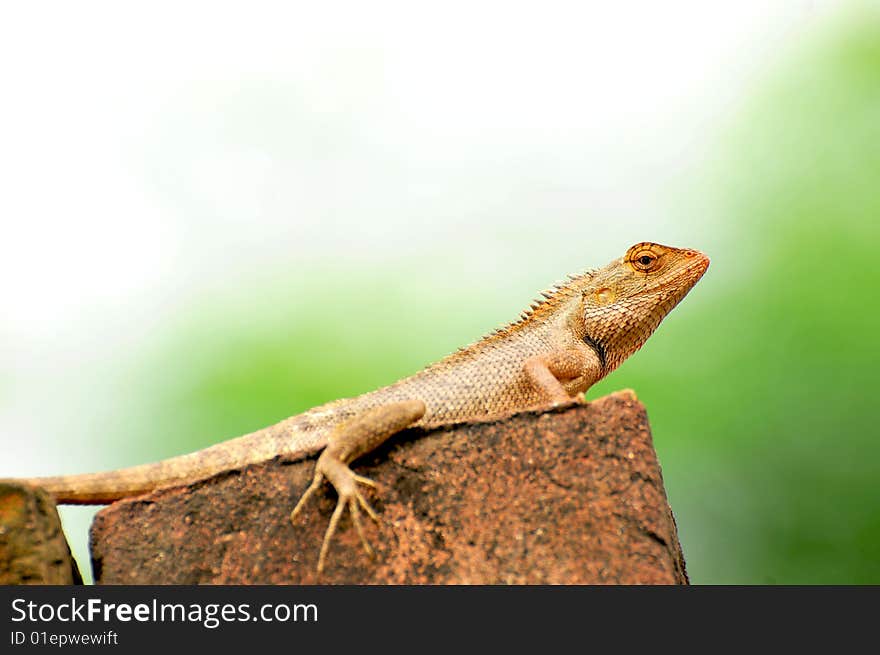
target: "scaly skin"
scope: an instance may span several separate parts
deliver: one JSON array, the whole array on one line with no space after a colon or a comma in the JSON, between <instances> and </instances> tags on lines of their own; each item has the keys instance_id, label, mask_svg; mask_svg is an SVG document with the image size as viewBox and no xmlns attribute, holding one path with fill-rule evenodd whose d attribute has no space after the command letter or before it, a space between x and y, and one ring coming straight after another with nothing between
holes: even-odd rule
<instances>
[{"instance_id":1,"label":"scaly skin","mask_svg":"<svg viewBox=\"0 0 880 655\"><path fill-rule=\"evenodd\" d=\"M597 270L578 275L548 291L520 319L407 378L357 397L330 402L261 430L196 452L154 463L107 472L21 480L46 489L59 503L100 504L170 486L186 484L278 456L295 461L325 449L316 469L315 480L293 512L294 517L325 476L338 490L340 499L323 544L318 568L322 567L330 537L345 506L349 507L359 534L358 506L375 515L354 487L354 482L370 483L351 472L347 463L375 447L393 433L409 426L431 427L462 421L492 417L544 405L562 403L580 395L638 350L672 308L686 295L706 271L710 260L698 251L674 248L646 242L632 246L624 256Z\"/></svg>"}]
</instances>

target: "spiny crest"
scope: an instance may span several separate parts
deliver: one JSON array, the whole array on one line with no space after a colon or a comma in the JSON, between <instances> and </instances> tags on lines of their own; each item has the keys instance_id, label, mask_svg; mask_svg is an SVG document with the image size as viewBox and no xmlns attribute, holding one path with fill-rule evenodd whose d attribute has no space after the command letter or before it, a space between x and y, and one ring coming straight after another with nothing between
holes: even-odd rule
<instances>
[{"instance_id":1,"label":"spiny crest","mask_svg":"<svg viewBox=\"0 0 880 655\"><path fill-rule=\"evenodd\" d=\"M590 269L578 274L569 274L566 280L556 282L550 287L540 292L538 297L531 302L528 308L522 311L518 319L491 332L486 338L507 334L512 330L522 325L534 316L557 306L563 301L568 299L575 293L579 291L580 283L594 276L598 269Z\"/></svg>"},{"instance_id":2,"label":"spiny crest","mask_svg":"<svg viewBox=\"0 0 880 655\"><path fill-rule=\"evenodd\" d=\"M482 346L508 335L521 327L534 317L551 311L580 291L583 282L594 276L598 269L591 269L579 274L569 274L566 280L558 282L540 293L540 297L533 301L527 309L523 311L518 319L494 330L476 342L458 349L442 361L447 362L460 356L480 350Z\"/></svg>"}]
</instances>

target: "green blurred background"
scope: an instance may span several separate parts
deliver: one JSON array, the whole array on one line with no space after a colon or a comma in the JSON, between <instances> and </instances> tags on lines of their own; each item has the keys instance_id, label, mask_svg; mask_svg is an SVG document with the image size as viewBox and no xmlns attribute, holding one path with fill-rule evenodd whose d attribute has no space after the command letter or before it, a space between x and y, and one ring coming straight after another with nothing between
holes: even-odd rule
<instances>
[{"instance_id":1,"label":"green blurred background","mask_svg":"<svg viewBox=\"0 0 880 655\"><path fill-rule=\"evenodd\" d=\"M484 190L478 207L463 197L433 209L447 190L442 183L400 190L401 207L374 206L362 217L357 203L410 164L390 146L349 203L345 186L319 190L317 204L326 208L327 243L285 262L235 264L237 244L217 242L221 263L191 273L207 284L179 283L192 295L159 321L148 315L134 317L145 329L101 370L114 393L110 406L81 404L71 416L93 440L76 462L85 470L97 452L113 451L112 465L150 460L200 447L265 425L324 401L389 384L515 317L537 291L571 271L606 263L637 240L655 239L704 250L713 260L707 275L640 353L590 393L590 397L631 386L647 407L692 583L880 583L880 431L876 429L880 268L876 252L880 234L880 15L861 9L837 15L766 59L726 106L698 165L671 179L671 201L658 215L624 220L624 228L606 229L618 219L612 209L590 207L590 187L547 192L555 176L550 147L513 163L506 152L486 156L493 175L474 179ZM322 109L304 111L301 97L279 84L259 83L218 88L210 83L190 94L188 116L178 108L157 123L155 146L137 164L166 208L210 215L162 159L162 142L209 157L214 138L281 154L307 149L317 165L356 142L370 152L385 152L347 120L319 120ZM481 169L452 155L425 176L463 175ZM380 235L371 234L370 217L386 211L404 216ZM366 257L357 247L359 240L392 241L387 253ZM456 233L432 249L431 224L454 223ZM333 223L338 212L362 218L363 223ZM293 114L307 135L284 131ZM64 515L73 524L87 520L75 510ZM404 217L415 212L426 221L410 226ZM287 167L278 184L302 172ZM338 235L353 247L337 249Z\"/></svg>"}]
</instances>

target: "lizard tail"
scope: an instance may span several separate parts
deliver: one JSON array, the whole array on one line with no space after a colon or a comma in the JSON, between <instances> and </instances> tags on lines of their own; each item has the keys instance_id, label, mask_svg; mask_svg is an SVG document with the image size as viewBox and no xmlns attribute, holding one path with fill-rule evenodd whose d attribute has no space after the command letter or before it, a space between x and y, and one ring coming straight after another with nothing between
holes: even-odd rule
<instances>
[{"instance_id":1,"label":"lizard tail","mask_svg":"<svg viewBox=\"0 0 880 655\"><path fill-rule=\"evenodd\" d=\"M318 451L323 444L320 433L310 434L296 425L293 417L270 427L191 453L156 462L105 472L19 479L14 481L45 489L60 504L106 504L119 499L140 495L161 488L188 484L211 477L219 473L282 456L288 459L298 459Z\"/></svg>"}]
</instances>

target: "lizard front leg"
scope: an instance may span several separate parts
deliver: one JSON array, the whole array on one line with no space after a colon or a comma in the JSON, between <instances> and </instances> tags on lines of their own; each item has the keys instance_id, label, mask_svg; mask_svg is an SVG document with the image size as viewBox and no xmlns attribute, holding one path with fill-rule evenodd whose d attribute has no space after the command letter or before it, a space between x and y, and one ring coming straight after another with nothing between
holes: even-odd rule
<instances>
[{"instance_id":1,"label":"lizard front leg","mask_svg":"<svg viewBox=\"0 0 880 655\"><path fill-rule=\"evenodd\" d=\"M320 551L317 569L319 573L323 570L330 542L343 512L348 507L354 524L367 555L373 557L373 552L365 537L360 520L360 507L374 520L378 520L377 514L357 489L357 482L375 487L375 483L369 479L355 474L347 464L376 448L391 436L418 421L426 411L425 405L420 399L393 403L372 409L337 426L328 438L328 443L317 462L312 482L291 513L290 518L293 522L306 502L326 478L337 491L338 501L327 528Z\"/></svg>"},{"instance_id":2,"label":"lizard front leg","mask_svg":"<svg viewBox=\"0 0 880 655\"><path fill-rule=\"evenodd\" d=\"M601 364L596 356L591 356L586 352L572 349L568 349L532 356L524 362L524 372L534 388L545 394L551 404L555 406L567 402L571 399L562 382L584 377L584 390L601 376Z\"/></svg>"}]
</instances>

